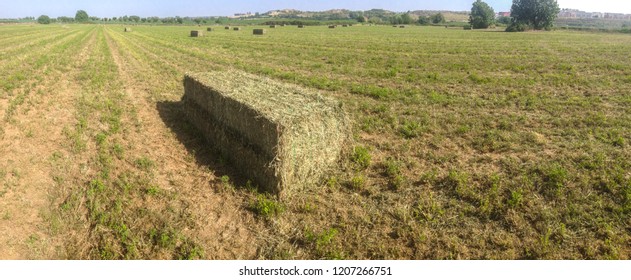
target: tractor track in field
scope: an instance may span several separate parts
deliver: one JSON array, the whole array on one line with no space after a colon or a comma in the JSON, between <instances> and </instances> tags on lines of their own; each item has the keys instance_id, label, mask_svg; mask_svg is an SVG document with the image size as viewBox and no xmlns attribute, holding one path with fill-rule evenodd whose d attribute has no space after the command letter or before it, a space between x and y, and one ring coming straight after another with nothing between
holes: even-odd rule
<instances>
[{"instance_id":1,"label":"tractor track in field","mask_svg":"<svg viewBox=\"0 0 631 280\"><path fill-rule=\"evenodd\" d=\"M27 102L22 106L28 106L27 110L20 111L19 116L5 126L4 135L0 139L0 154L7 156L0 157L0 213L0 259L59 259L59 243L51 234L48 219L51 205L50 196L55 184L55 178L51 175L55 168L50 160L56 152L63 149L66 143L62 130L65 125L72 122L74 107L74 95L78 92L78 88L69 77L71 73L60 73L58 77L49 77L43 81L45 88L55 88L55 92L47 92L37 95L36 100L27 96ZM75 49L89 49L94 38L85 36ZM56 55L65 55L72 50L66 50Z\"/></svg>"}]
</instances>

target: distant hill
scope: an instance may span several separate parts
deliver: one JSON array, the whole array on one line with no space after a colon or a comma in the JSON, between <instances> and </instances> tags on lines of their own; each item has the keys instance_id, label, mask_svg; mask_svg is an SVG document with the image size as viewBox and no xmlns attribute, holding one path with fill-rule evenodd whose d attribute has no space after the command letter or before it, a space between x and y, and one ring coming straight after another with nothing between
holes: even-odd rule
<instances>
[{"instance_id":1,"label":"distant hill","mask_svg":"<svg viewBox=\"0 0 631 280\"><path fill-rule=\"evenodd\" d=\"M267 17L281 19L303 19L326 20L340 20L357 19L361 17L368 19L379 19L384 22L388 22L392 17L406 13L404 12L396 12L380 9L374 9L363 11L355 11L344 9L336 9L324 11L303 11L292 9L282 9L280 10L274 10L258 15L261 17ZM462 22L468 22L469 12L464 11L460 12L456 11L432 11L419 10L415 11L407 11L415 21L417 19L421 16L430 16L438 13L442 13L447 21Z\"/></svg>"}]
</instances>

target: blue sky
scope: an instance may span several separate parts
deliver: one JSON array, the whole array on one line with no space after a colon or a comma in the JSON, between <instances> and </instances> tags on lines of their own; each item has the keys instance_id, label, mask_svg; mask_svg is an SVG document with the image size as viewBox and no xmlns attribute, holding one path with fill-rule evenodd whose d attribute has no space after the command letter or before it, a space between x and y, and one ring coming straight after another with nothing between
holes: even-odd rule
<instances>
[{"instance_id":1,"label":"blue sky","mask_svg":"<svg viewBox=\"0 0 631 280\"><path fill-rule=\"evenodd\" d=\"M126 15L151 16L199 16L230 15L241 12L266 12L270 10L289 8L314 11L341 8L356 10L366 10L374 8L380 8L396 11L419 10L450 10L459 11L470 10L473 0L319 0L300 0L296 1L284 0L233 0L229 1L209 0L95 0L0 0L0 18L13 18L31 16L38 16L44 14L54 17L63 16L74 16L76 11L80 9L86 10L90 16L109 17ZM588 11L615 12L631 13L631 0L558 0L559 5L563 8L577 8ZM496 12L510 10L512 0L487 0L486 2L494 8Z\"/></svg>"}]
</instances>

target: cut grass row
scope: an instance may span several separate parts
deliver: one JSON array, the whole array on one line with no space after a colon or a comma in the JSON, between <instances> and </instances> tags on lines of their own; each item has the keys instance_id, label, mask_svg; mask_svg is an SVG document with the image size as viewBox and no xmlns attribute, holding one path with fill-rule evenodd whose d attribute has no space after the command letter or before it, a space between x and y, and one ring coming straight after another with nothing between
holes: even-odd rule
<instances>
[{"instance_id":1,"label":"cut grass row","mask_svg":"<svg viewBox=\"0 0 631 280\"><path fill-rule=\"evenodd\" d=\"M90 224L82 241L65 235L70 258L176 258L199 257L202 246L181 230L191 221L176 194L155 184L160 168L127 135L138 128L133 103L123 89L132 86L150 102L179 99L182 93L181 78L185 72L233 67L324 90L343 101L355 122L355 141L342 167L322 184L285 202L254 192L251 186L232 188L240 178L233 181L228 175L214 187L226 197L242 201L243 210L259 214L266 228L255 245L260 258L629 258L631 200L630 150L631 128L630 66L623 64L631 38L617 34L588 34L569 32L511 34L488 32L467 32L433 28L385 29L361 29L325 34L325 29L281 30L259 39L243 32L216 32L204 38L188 38L187 27L139 27L130 33L110 27L90 27L86 58L69 66L83 94L77 95L77 123L67 127L71 170L59 194L58 232L81 231L81 224ZM124 75L119 70L121 60L132 64Z\"/></svg>"},{"instance_id":2,"label":"cut grass row","mask_svg":"<svg viewBox=\"0 0 631 280\"><path fill-rule=\"evenodd\" d=\"M79 259L198 258L204 254L191 238L186 236L181 230L189 224L187 216L179 212L181 202L175 198L176 194L163 189L154 182L154 161L144 155L130 154L125 151L134 150L134 145L141 145L124 136L135 126L133 112L134 108L129 105L118 68L113 57L113 44L103 28L95 30L94 41L89 47L87 59L77 66L81 71L76 73L76 81L83 90L77 97L76 126L67 129L68 142L72 144L67 152L72 153L70 184L56 193L55 198L60 204L53 212L54 230L59 237L67 242L64 247L66 258ZM81 172L84 163L91 172ZM82 233L78 235L67 234L74 231Z\"/></svg>"}]
</instances>

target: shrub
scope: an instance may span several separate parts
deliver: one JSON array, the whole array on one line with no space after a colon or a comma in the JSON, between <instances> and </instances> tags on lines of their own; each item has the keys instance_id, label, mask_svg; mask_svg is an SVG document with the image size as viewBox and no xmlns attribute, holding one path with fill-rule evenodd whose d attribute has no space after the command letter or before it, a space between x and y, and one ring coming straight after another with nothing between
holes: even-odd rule
<instances>
[{"instance_id":1,"label":"shrub","mask_svg":"<svg viewBox=\"0 0 631 280\"><path fill-rule=\"evenodd\" d=\"M51 20L49 16L45 15L40 15L42 16L38 17L37 22L40 24L50 24L51 22Z\"/></svg>"}]
</instances>

